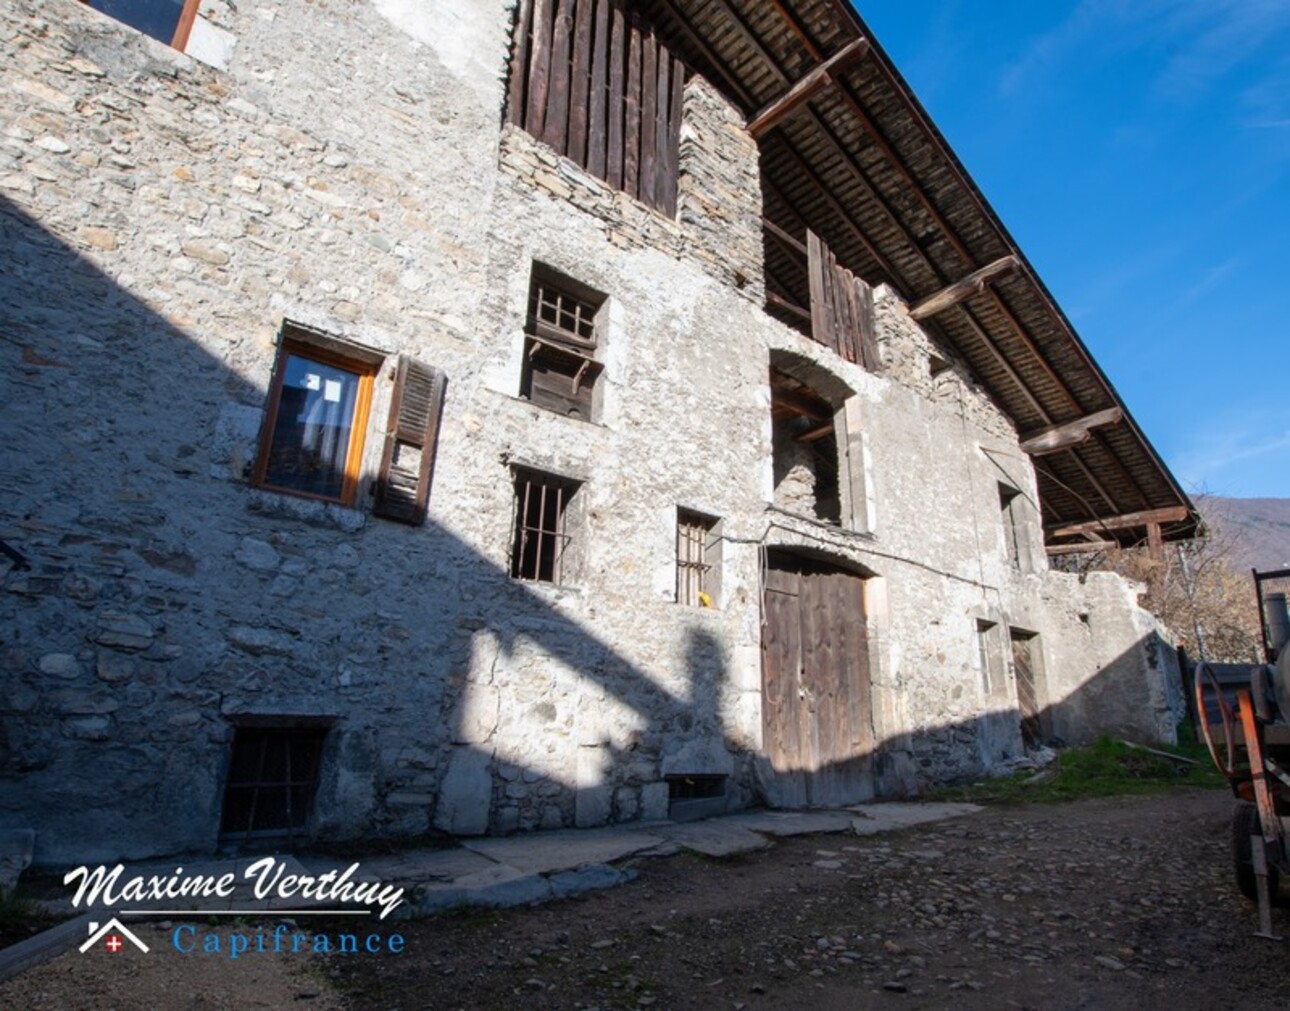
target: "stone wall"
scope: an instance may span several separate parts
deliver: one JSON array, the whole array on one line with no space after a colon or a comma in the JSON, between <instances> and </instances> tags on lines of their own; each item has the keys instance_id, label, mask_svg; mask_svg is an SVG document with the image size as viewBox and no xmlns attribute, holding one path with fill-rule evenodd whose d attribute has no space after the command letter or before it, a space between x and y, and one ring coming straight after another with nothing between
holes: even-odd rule
<instances>
[{"instance_id":1,"label":"stone wall","mask_svg":"<svg viewBox=\"0 0 1290 1011\"><path fill-rule=\"evenodd\" d=\"M875 789L907 793L929 778L978 773L1021 747L1007 689L983 699L974 629L982 618L1040 633L1055 703L1128 659L1115 678L1140 684L1143 627L1127 593L1097 595L1044 571L1042 550L1019 572L1004 554L996 485L1005 478L1034 502L1034 477L1009 422L963 375L926 372L927 338L889 294L878 300L886 372L865 374L763 313L756 147L733 110L701 79L686 87L678 219L671 221L607 189L500 120L511 12L505 3L477 0L431 14L405 0L221 3L217 23L234 39L223 70L195 62L73 2L17 0L0 11L0 203L3 219L0 537L31 560L28 571L8 570L0 598L0 827L35 828L37 862L92 861L214 848L235 726L251 718L330 720L310 832L323 839L519 830L665 816L670 774L726 774L731 808L775 797L775 776L761 758L760 569L763 546L797 546L863 571L874 691ZM248 481L284 319L381 355L363 468L371 479L385 434L388 379L400 354L431 364L449 376L427 524L416 529L372 517L363 496L349 509L254 489ZM795 355L836 376L859 427L845 463L870 506L865 522L830 526L774 509L769 370L770 353ZM540 263L607 295L597 423L561 418L518 397L532 264ZM565 586L510 579L515 467L536 468L580 483L569 517L578 565ZM674 603L676 509L721 518L723 578L712 610ZM1083 613L1106 616L1097 656L1075 648Z\"/></svg>"}]
</instances>

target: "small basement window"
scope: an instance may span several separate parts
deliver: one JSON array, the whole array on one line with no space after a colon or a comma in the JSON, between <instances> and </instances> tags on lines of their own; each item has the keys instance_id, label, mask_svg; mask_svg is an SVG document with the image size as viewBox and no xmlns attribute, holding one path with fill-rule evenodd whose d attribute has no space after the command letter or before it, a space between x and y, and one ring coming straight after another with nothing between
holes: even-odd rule
<instances>
[{"instance_id":1,"label":"small basement window","mask_svg":"<svg viewBox=\"0 0 1290 1011\"><path fill-rule=\"evenodd\" d=\"M224 795L221 834L223 838L294 837L305 833L313 804L326 726L238 726L235 732L229 773Z\"/></svg>"},{"instance_id":2,"label":"small basement window","mask_svg":"<svg viewBox=\"0 0 1290 1011\"><path fill-rule=\"evenodd\" d=\"M520 395L534 404L563 415L591 421L597 413L598 380L603 366L597 359L600 342L600 318L607 297L535 264L530 290Z\"/></svg>"},{"instance_id":3,"label":"small basement window","mask_svg":"<svg viewBox=\"0 0 1290 1011\"><path fill-rule=\"evenodd\" d=\"M518 471L515 480L515 522L511 562L511 574L514 579L561 584L566 559L572 539L566 527L570 501L579 489L579 483L567 479L534 471Z\"/></svg>"},{"instance_id":4,"label":"small basement window","mask_svg":"<svg viewBox=\"0 0 1290 1011\"><path fill-rule=\"evenodd\" d=\"M86 5L180 51L185 49L201 0L80 0Z\"/></svg>"},{"instance_id":5,"label":"small basement window","mask_svg":"<svg viewBox=\"0 0 1290 1011\"><path fill-rule=\"evenodd\" d=\"M676 554L677 603L689 606L715 607L719 593L721 539L718 520L692 511L678 509L677 516Z\"/></svg>"},{"instance_id":6,"label":"small basement window","mask_svg":"<svg viewBox=\"0 0 1290 1011\"><path fill-rule=\"evenodd\" d=\"M725 811L727 776L719 774L697 774L674 774L665 776L669 791L669 819L676 821L695 820Z\"/></svg>"}]
</instances>

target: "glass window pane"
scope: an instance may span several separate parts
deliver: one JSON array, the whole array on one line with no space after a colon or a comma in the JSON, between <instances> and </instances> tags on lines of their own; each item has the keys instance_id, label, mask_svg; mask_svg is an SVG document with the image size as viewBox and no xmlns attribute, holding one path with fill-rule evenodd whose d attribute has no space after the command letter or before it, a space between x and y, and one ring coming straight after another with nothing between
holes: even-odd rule
<instances>
[{"instance_id":1,"label":"glass window pane","mask_svg":"<svg viewBox=\"0 0 1290 1011\"><path fill-rule=\"evenodd\" d=\"M287 357L277 415L265 475L266 485L329 498L342 498L355 411L361 379L358 373L319 363L291 352Z\"/></svg>"},{"instance_id":2,"label":"glass window pane","mask_svg":"<svg viewBox=\"0 0 1290 1011\"><path fill-rule=\"evenodd\" d=\"M184 6L184 0L89 0L90 6L166 44L171 44Z\"/></svg>"}]
</instances>

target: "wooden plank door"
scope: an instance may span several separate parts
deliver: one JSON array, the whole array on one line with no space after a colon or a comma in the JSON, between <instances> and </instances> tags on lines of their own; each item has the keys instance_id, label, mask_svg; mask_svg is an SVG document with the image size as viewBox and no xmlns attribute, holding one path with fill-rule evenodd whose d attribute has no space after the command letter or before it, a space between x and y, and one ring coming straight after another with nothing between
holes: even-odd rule
<instances>
[{"instance_id":1,"label":"wooden plank door","mask_svg":"<svg viewBox=\"0 0 1290 1011\"><path fill-rule=\"evenodd\" d=\"M1025 746L1035 748L1041 741L1040 713L1032 647L1035 637L1012 632L1011 636L1013 660L1021 734Z\"/></svg>"},{"instance_id":2,"label":"wooden plank door","mask_svg":"<svg viewBox=\"0 0 1290 1011\"><path fill-rule=\"evenodd\" d=\"M868 652L863 609L863 580L855 574L788 556L773 558L767 573L766 618L763 634L763 720L766 752L777 775L774 800L781 805L839 805L866 799L873 795L869 757L873 749Z\"/></svg>"},{"instance_id":3,"label":"wooden plank door","mask_svg":"<svg viewBox=\"0 0 1290 1011\"><path fill-rule=\"evenodd\" d=\"M772 567L766 572L765 617L762 642L763 664L763 721L764 749L776 773L776 804L789 807L802 806L808 802L802 756L810 750L802 741L803 716L799 674L801 665L800 577L798 573Z\"/></svg>"}]
</instances>

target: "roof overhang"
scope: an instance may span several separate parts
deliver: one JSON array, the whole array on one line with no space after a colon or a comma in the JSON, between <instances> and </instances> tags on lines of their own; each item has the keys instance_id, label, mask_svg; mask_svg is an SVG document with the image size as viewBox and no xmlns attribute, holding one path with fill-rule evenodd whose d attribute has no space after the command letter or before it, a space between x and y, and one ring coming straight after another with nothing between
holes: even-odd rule
<instances>
[{"instance_id":1,"label":"roof overhang","mask_svg":"<svg viewBox=\"0 0 1290 1011\"><path fill-rule=\"evenodd\" d=\"M679 55L742 110L760 144L765 216L779 231L800 238L808 228L824 239L841 263L871 284L887 283L949 354L960 359L1016 426L1035 467L1048 543L1071 546L1095 540L1120 544L1189 538L1200 528L1198 514L1092 357L1065 315L876 40L845 0L642 0L636 5ZM790 304L807 283L800 263L783 241L766 243L767 288Z\"/></svg>"}]
</instances>

